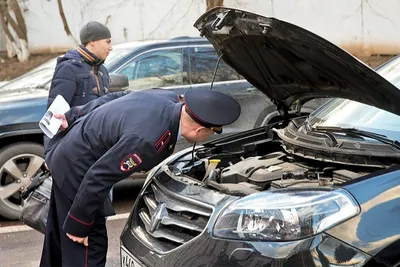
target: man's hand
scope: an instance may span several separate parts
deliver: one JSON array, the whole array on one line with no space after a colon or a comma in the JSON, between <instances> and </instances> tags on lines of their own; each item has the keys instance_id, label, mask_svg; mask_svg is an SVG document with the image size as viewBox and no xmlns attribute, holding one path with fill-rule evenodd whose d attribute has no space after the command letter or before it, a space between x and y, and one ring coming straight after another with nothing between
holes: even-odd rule
<instances>
[{"instance_id":1,"label":"man's hand","mask_svg":"<svg viewBox=\"0 0 400 267\"><path fill-rule=\"evenodd\" d=\"M64 131L65 130L68 128L68 123L65 115L63 114L54 114L54 117L62 121L60 128L60 129Z\"/></svg>"},{"instance_id":2,"label":"man's hand","mask_svg":"<svg viewBox=\"0 0 400 267\"><path fill-rule=\"evenodd\" d=\"M88 237L80 237L74 236L70 234L67 233L66 235L73 241L84 245L87 246L88 246Z\"/></svg>"}]
</instances>

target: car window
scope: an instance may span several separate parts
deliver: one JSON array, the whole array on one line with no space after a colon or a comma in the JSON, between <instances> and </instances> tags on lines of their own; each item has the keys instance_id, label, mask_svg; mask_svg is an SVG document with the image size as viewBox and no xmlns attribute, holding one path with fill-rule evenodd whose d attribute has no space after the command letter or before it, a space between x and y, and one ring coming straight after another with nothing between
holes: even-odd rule
<instances>
[{"instance_id":1,"label":"car window","mask_svg":"<svg viewBox=\"0 0 400 267\"><path fill-rule=\"evenodd\" d=\"M187 73L184 69L183 58L184 51L181 47L176 49L163 49L147 53L141 56L129 63L118 72L127 76L130 84L130 90L137 90L158 87L163 87L183 85L188 84Z\"/></svg>"},{"instance_id":2,"label":"car window","mask_svg":"<svg viewBox=\"0 0 400 267\"><path fill-rule=\"evenodd\" d=\"M125 49L113 49L108 56L105 61L104 64L107 69L109 69L113 67L117 64L125 57L126 57L130 52L131 54L133 49L123 48Z\"/></svg>"},{"instance_id":3,"label":"car window","mask_svg":"<svg viewBox=\"0 0 400 267\"><path fill-rule=\"evenodd\" d=\"M218 55L213 47L195 47L190 49L190 58L191 76L191 80L192 84L207 83L212 82L216 64L218 60ZM218 68L214 82L240 80L245 79L240 75L232 68L228 65L221 59Z\"/></svg>"}]
</instances>

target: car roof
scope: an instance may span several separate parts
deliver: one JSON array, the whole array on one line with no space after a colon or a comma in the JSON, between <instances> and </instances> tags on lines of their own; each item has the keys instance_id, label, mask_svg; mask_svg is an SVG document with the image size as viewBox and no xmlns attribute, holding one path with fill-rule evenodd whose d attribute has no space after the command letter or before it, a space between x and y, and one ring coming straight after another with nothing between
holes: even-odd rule
<instances>
[{"instance_id":1,"label":"car roof","mask_svg":"<svg viewBox=\"0 0 400 267\"><path fill-rule=\"evenodd\" d=\"M169 39L151 40L135 41L129 42L113 45L113 49L118 50L131 50L124 57L118 60L117 64L109 66L109 71L112 71L119 66L124 61L132 56L132 54L142 51L167 46L171 46L183 44L209 44L211 45L207 39L202 37L179 36ZM38 71L48 69L52 71L54 70L58 56L48 61L12 80L8 83L0 86L0 88L7 88L13 85L13 83L24 78Z\"/></svg>"},{"instance_id":2,"label":"car roof","mask_svg":"<svg viewBox=\"0 0 400 267\"><path fill-rule=\"evenodd\" d=\"M206 38L198 37L182 36L178 36L180 37L176 37L169 39L151 40L135 41L118 44L113 46L113 49L133 49L146 46L157 45L171 44L190 43L196 43L200 42L209 43L209 42Z\"/></svg>"}]
</instances>

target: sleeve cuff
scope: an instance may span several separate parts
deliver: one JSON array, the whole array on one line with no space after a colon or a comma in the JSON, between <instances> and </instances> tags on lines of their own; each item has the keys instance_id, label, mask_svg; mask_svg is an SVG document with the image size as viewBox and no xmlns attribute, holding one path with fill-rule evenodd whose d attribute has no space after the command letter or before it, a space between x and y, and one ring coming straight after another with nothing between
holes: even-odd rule
<instances>
[{"instance_id":1,"label":"sleeve cuff","mask_svg":"<svg viewBox=\"0 0 400 267\"><path fill-rule=\"evenodd\" d=\"M82 113L79 107L75 106L76 107L73 107L68 111L64 114L68 123L68 127L72 125L78 118L82 116Z\"/></svg>"},{"instance_id":2,"label":"sleeve cuff","mask_svg":"<svg viewBox=\"0 0 400 267\"><path fill-rule=\"evenodd\" d=\"M92 228L94 221L90 222L90 223L82 221L68 213L68 215L64 222L63 227L63 229L65 232L75 236L81 237L85 237L88 236Z\"/></svg>"}]
</instances>

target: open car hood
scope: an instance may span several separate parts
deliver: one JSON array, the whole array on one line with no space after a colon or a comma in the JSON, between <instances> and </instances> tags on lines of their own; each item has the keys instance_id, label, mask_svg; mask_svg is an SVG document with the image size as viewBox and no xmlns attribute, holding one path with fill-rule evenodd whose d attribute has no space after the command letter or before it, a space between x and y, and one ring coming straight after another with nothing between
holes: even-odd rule
<instances>
[{"instance_id":1,"label":"open car hood","mask_svg":"<svg viewBox=\"0 0 400 267\"><path fill-rule=\"evenodd\" d=\"M212 43L219 55L240 74L256 87L263 92L281 109L288 109L296 100L299 105L313 98L328 97L344 98L367 104L400 115L400 90L363 63L337 46L318 36L304 29L289 23L273 18L269 18L239 10L219 7L206 12L193 25L200 31L200 35L204 36Z\"/></svg>"}]
</instances>

